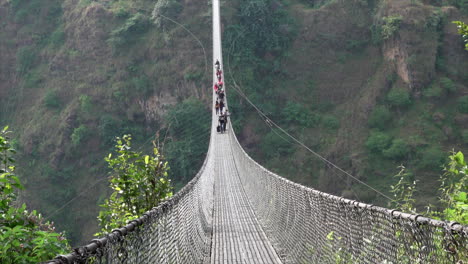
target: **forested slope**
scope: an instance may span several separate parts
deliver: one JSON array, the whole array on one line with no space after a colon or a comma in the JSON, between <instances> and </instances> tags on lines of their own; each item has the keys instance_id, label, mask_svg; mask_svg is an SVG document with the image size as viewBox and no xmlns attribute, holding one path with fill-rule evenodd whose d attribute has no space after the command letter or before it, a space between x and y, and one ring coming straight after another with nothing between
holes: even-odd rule
<instances>
[{"instance_id":1,"label":"forested slope","mask_svg":"<svg viewBox=\"0 0 468 264\"><path fill-rule=\"evenodd\" d=\"M387 193L398 165L403 163L421 184L420 205L436 201L433 192L444 160L450 150L468 150L468 55L452 20L467 20L468 2L464 0L449 1L359 0L314 1L300 0L222 1L224 68L233 122L243 145L262 164L286 177L319 189L368 202L380 202L375 193L331 169L276 130L272 130L236 92L234 81L272 119L301 141L362 180ZM114 137L131 132L137 149L148 150L155 135L163 142L174 182L180 186L196 173L207 147L211 88L211 13L208 1L146 0L0 0L0 126L8 124L15 133L19 153L18 172L27 188L21 197L33 208L37 208L68 233L74 245L89 240L97 228L96 219L98 206L108 194L106 179L108 171L103 158L112 150ZM205 49L206 55L199 43L186 29L199 38ZM184 28L159 14L183 24Z\"/></svg>"},{"instance_id":2,"label":"forested slope","mask_svg":"<svg viewBox=\"0 0 468 264\"><path fill-rule=\"evenodd\" d=\"M97 230L98 206L109 193L106 187L108 172L104 157L113 149L114 137L129 133L133 135L135 150L150 150L155 136L162 135L159 144L165 139L166 154L171 162L173 178L177 186L187 182L200 166L207 148L209 118L207 105L201 102L210 96L204 51L197 41L185 30L194 31L209 53L211 40L209 7L206 3L162 1L156 12L173 18L187 26L186 29L166 19L156 25L152 16L155 1L64 1L60 0L6 1L0 3L0 106L0 125L9 124L16 137L16 147L20 153L18 172L26 186L26 191L22 193L23 200L55 222L60 229L65 229L74 244L88 241ZM70 199L74 200L62 208Z\"/></svg>"}]
</instances>

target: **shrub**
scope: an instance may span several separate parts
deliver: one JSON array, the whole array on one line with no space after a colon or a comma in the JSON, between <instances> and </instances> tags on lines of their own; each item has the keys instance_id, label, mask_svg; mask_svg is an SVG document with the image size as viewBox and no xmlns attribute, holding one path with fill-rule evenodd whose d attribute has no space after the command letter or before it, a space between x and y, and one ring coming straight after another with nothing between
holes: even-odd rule
<instances>
[{"instance_id":1,"label":"shrub","mask_svg":"<svg viewBox=\"0 0 468 264\"><path fill-rule=\"evenodd\" d=\"M65 39L65 33L62 26L60 26L52 33L49 40L51 44L55 46L55 47L59 47L60 46L64 43Z\"/></svg>"},{"instance_id":2,"label":"shrub","mask_svg":"<svg viewBox=\"0 0 468 264\"><path fill-rule=\"evenodd\" d=\"M402 21L402 17L400 16L391 16L387 17L383 17L383 26L382 24L381 29L382 39L386 40L390 38L399 30L401 21Z\"/></svg>"},{"instance_id":3,"label":"shrub","mask_svg":"<svg viewBox=\"0 0 468 264\"><path fill-rule=\"evenodd\" d=\"M390 145L391 141L391 137L383 132L373 131L368 138L365 144L366 147L372 152L376 153L380 153Z\"/></svg>"},{"instance_id":4,"label":"shrub","mask_svg":"<svg viewBox=\"0 0 468 264\"><path fill-rule=\"evenodd\" d=\"M126 225L128 221L139 217L144 213L152 208L157 206L160 202L172 195L171 181L168 177L168 173L169 167L163 156L160 155L158 149L154 146L152 155L144 155L140 152L133 151L131 147L131 135L125 135L121 138L117 138L116 152L114 156L110 153L106 160L112 170L112 174L109 181L113 192L107 200L100 206L103 208L100 212L98 218L101 229L100 236L120 227Z\"/></svg>"},{"instance_id":5,"label":"shrub","mask_svg":"<svg viewBox=\"0 0 468 264\"><path fill-rule=\"evenodd\" d=\"M79 98L80 108L83 112L87 113L91 112L92 106L93 106L92 103L91 98L87 95L80 95Z\"/></svg>"},{"instance_id":6,"label":"shrub","mask_svg":"<svg viewBox=\"0 0 468 264\"><path fill-rule=\"evenodd\" d=\"M340 125L340 124L339 120L335 117L331 115L326 115L322 118L321 122L324 127L328 129L338 129Z\"/></svg>"},{"instance_id":7,"label":"shrub","mask_svg":"<svg viewBox=\"0 0 468 264\"><path fill-rule=\"evenodd\" d=\"M283 109L281 113L284 119L288 122L299 125L305 127L315 127L320 120L319 116L315 114L308 109L303 105L295 102L289 101Z\"/></svg>"},{"instance_id":8,"label":"shrub","mask_svg":"<svg viewBox=\"0 0 468 264\"><path fill-rule=\"evenodd\" d=\"M100 119L98 128L99 132L99 134L104 145L111 145L114 139L117 135L121 134L121 122L118 120L109 115L103 115Z\"/></svg>"},{"instance_id":9,"label":"shrub","mask_svg":"<svg viewBox=\"0 0 468 264\"><path fill-rule=\"evenodd\" d=\"M163 27L164 25L165 18L161 16L163 16L168 17L172 19L176 19L178 15L179 15L183 8L183 7L178 1L174 0L159 0L156 4L155 6L152 15L153 20L154 18L154 23L159 27Z\"/></svg>"},{"instance_id":10,"label":"shrub","mask_svg":"<svg viewBox=\"0 0 468 264\"><path fill-rule=\"evenodd\" d=\"M43 100L44 105L49 108L59 108L60 106L60 101L58 95L56 91L48 91L45 96Z\"/></svg>"},{"instance_id":11,"label":"shrub","mask_svg":"<svg viewBox=\"0 0 468 264\"><path fill-rule=\"evenodd\" d=\"M47 221L37 211L28 212L25 204L15 207L18 203L17 198L17 191L24 188L19 179L15 174L14 159L15 150L12 147L6 126L0 133L0 214L2 217L0 219L0 263L41 263L50 259L69 250L69 246L67 241L62 234L55 232L53 224Z\"/></svg>"},{"instance_id":12,"label":"shrub","mask_svg":"<svg viewBox=\"0 0 468 264\"><path fill-rule=\"evenodd\" d=\"M90 134L89 128L82 124L77 128L75 128L71 136L71 139L73 146L77 146L87 139Z\"/></svg>"},{"instance_id":13,"label":"shrub","mask_svg":"<svg viewBox=\"0 0 468 264\"><path fill-rule=\"evenodd\" d=\"M443 91L441 87L435 83L434 82L431 86L423 91L423 95L428 98L441 98L443 95Z\"/></svg>"},{"instance_id":14,"label":"shrub","mask_svg":"<svg viewBox=\"0 0 468 264\"><path fill-rule=\"evenodd\" d=\"M152 90L151 83L148 78L144 75L140 75L142 76L132 78L131 83L132 81L132 85L136 92L140 95L147 96L151 94Z\"/></svg>"},{"instance_id":15,"label":"shrub","mask_svg":"<svg viewBox=\"0 0 468 264\"><path fill-rule=\"evenodd\" d=\"M387 95L387 100L392 106L401 107L407 106L411 104L410 94L409 93L406 89L402 88L392 88L388 94Z\"/></svg>"},{"instance_id":16,"label":"shrub","mask_svg":"<svg viewBox=\"0 0 468 264\"><path fill-rule=\"evenodd\" d=\"M398 160L403 158L406 157L409 152L409 148L406 142L402 139L394 139L391 144L390 148L387 149L383 151L383 155L388 158Z\"/></svg>"},{"instance_id":17,"label":"shrub","mask_svg":"<svg viewBox=\"0 0 468 264\"><path fill-rule=\"evenodd\" d=\"M370 116L368 122L369 126L373 128L376 128L383 129L386 125L391 119L392 117L391 113L386 106L377 106L373 111Z\"/></svg>"},{"instance_id":18,"label":"shrub","mask_svg":"<svg viewBox=\"0 0 468 264\"><path fill-rule=\"evenodd\" d=\"M468 113L468 96L463 96L457 100L457 104L458 110L462 113Z\"/></svg>"},{"instance_id":19,"label":"shrub","mask_svg":"<svg viewBox=\"0 0 468 264\"><path fill-rule=\"evenodd\" d=\"M23 47L19 48L16 54L16 63L17 63L16 67L16 71L21 74L24 74L31 69L34 64L36 59L36 55L35 50L34 48L30 46L25 46L27 47Z\"/></svg>"},{"instance_id":20,"label":"shrub","mask_svg":"<svg viewBox=\"0 0 468 264\"><path fill-rule=\"evenodd\" d=\"M124 24L110 33L110 37L107 42L114 48L119 48L123 46L127 45L131 43L135 40L135 36L142 33L146 32L149 26L149 20L146 16L141 13L137 13L126 20Z\"/></svg>"},{"instance_id":21,"label":"shrub","mask_svg":"<svg viewBox=\"0 0 468 264\"><path fill-rule=\"evenodd\" d=\"M441 168L445 161L446 157L445 153L438 147L437 146L433 146L423 151L425 152L422 153L421 159L418 165L422 168L431 169L441 169Z\"/></svg>"},{"instance_id":22,"label":"shrub","mask_svg":"<svg viewBox=\"0 0 468 264\"><path fill-rule=\"evenodd\" d=\"M440 82L440 84L447 92L452 93L456 91L456 86L452 80L446 77L442 77L439 82Z\"/></svg>"}]
</instances>

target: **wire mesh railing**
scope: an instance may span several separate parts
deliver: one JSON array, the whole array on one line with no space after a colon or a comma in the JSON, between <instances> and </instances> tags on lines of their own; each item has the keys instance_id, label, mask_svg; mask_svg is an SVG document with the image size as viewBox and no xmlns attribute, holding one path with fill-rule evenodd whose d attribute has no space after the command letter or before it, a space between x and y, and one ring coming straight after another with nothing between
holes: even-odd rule
<instances>
[{"instance_id":1,"label":"wire mesh railing","mask_svg":"<svg viewBox=\"0 0 468 264\"><path fill-rule=\"evenodd\" d=\"M267 170L250 158L241 147L234 133L229 133L233 155L238 168L241 181L259 220L277 252L285 263L468 263L468 228L457 223L441 221L427 218L420 215L412 215L339 197L302 186L279 176Z\"/></svg>"},{"instance_id":2,"label":"wire mesh railing","mask_svg":"<svg viewBox=\"0 0 468 264\"><path fill-rule=\"evenodd\" d=\"M201 170L187 185L170 199L149 211L139 218L130 222L127 226L115 230L104 237L92 240L88 245L76 248L71 254L59 256L47 263L65 264L74 263L206 263L210 257L213 197L213 161L210 157L209 151Z\"/></svg>"}]
</instances>

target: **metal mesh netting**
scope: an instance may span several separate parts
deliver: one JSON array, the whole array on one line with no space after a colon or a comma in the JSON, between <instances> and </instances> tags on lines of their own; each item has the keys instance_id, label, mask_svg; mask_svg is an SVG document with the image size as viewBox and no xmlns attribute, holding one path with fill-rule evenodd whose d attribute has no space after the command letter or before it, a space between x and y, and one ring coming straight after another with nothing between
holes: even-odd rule
<instances>
[{"instance_id":1,"label":"metal mesh netting","mask_svg":"<svg viewBox=\"0 0 468 264\"><path fill-rule=\"evenodd\" d=\"M285 263L447 263L468 263L468 228L457 224L430 219L417 215L411 215L388 209L361 203L332 195L308 188L285 179L265 169L248 156L238 142L234 133L230 133L231 145L242 183L259 220L277 252Z\"/></svg>"},{"instance_id":2,"label":"metal mesh netting","mask_svg":"<svg viewBox=\"0 0 468 264\"><path fill-rule=\"evenodd\" d=\"M60 256L48 263L203 263L209 260L210 253L213 199L213 161L210 157L210 150L202 168L195 178L169 200L164 202L157 207L144 214L141 218L130 222L126 227L115 230L105 237L94 240L88 245L78 248L72 253L65 256Z\"/></svg>"}]
</instances>

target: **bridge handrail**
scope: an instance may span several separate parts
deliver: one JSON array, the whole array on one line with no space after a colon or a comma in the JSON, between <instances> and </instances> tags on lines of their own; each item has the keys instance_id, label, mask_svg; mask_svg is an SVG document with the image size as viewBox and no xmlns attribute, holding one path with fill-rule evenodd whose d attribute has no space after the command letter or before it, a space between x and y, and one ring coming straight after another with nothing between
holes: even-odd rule
<instances>
[{"instance_id":1,"label":"bridge handrail","mask_svg":"<svg viewBox=\"0 0 468 264\"><path fill-rule=\"evenodd\" d=\"M151 219L158 219L168 212L168 209L175 205L186 195L193 190L195 186L199 181L204 171L209 160L210 149L208 151L202 166L194 178L185 185L181 190L177 192L171 197L163 201L157 206L146 212L139 218L129 221L127 225L112 231L103 237L91 240L87 245L81 246L73 249L73 252L66 255L60 255L46 263L51 264L63 264L74 263L91 257L97 255L103 255L99 250L105 248L109 241L120 241L130 233L145 225ZM211 146L211 136L210 138L210 148Z\"/></svg>"},{"instance_id":2,"label":"bridge handrail","mask_svg":"<svg viewBox=\"0 0 468 264\"><path fill-rule=\"evenodd\" d=\"M446 227L448 230L456 232L463 232L468 234L468 226L465 226L457 222L451 221L445 221L429 218L419 214L415 214L405 213L394 209L390 209L361 202L354 200L341 197L331 194L316 190L316 189L299 184L276 174L277 173L272 172L265 168L253 159L248 155L239 142L236 136L234 134L235 141L239 146L245 156L253 163L257 166L263 171L276 178L298 189L309 191L330 199L342 202L351 207L359 207L364 209L388 214L396 218L407 219L422 224L426 224L437 227Z\"/></svg>"},{"instance_id":3,"label":"bridge handrail","mask_svg":"<svg viewBox=\"0 0 468 264\"><path fill-rule=\"evenodd\" d=\"M360 202L326 193L295 183L268 170L251 158L241 146L233 130L231 136L233 152L237 164L242 184L258 218L268 237L285 263L333 263L338 259L352 261L356 263L375 263L376 259L390 263L394 263L407 254L412 261L431 260L440 263L450 263L450 257L466 259L468 250L468 227L458 223L433 219L417 214L412 214Z\"/></svg>"}]
</instances>

